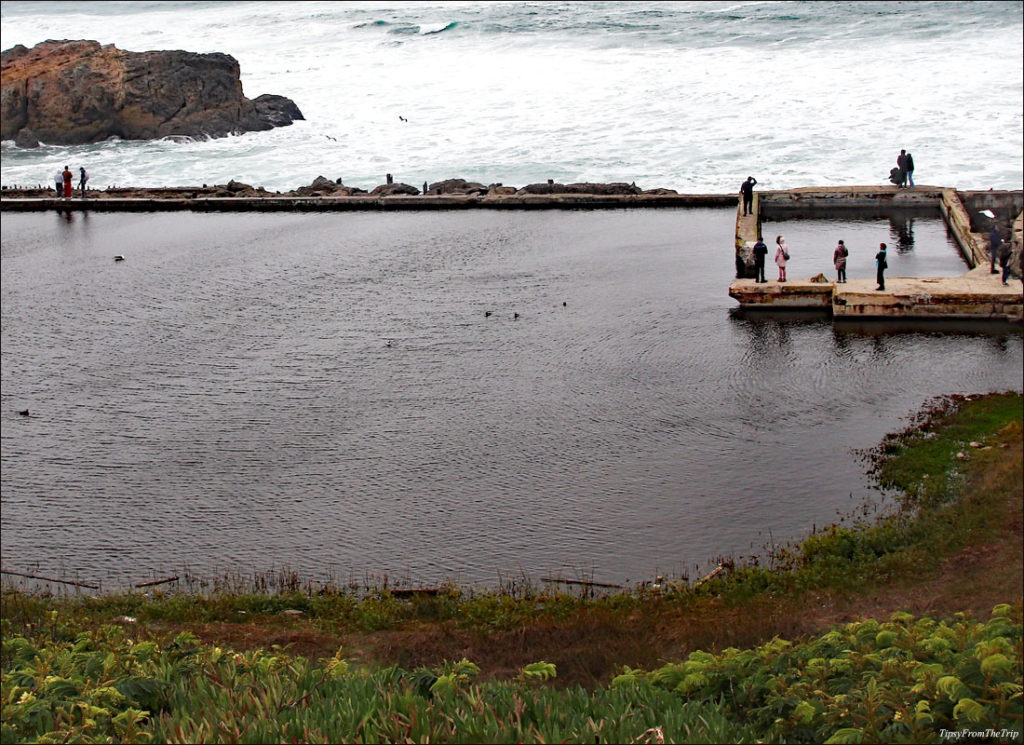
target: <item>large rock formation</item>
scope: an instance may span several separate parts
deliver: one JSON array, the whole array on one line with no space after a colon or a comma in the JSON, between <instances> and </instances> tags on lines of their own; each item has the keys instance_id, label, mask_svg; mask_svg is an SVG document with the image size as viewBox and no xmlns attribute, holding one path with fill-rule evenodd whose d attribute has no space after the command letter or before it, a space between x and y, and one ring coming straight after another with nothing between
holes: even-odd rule
<instances>
[{"instance_id":1,"label":"large rock formation","mask_svg":"<svg viewBox=\"0 0 1024 745\"><path fill-rule=\"evenodd\" d=\"M101 141L113 136L125 139L154 139L169 136L214 137L287 125L304 117L291 99L267 94L251 100L243 95L238 62L231 56L219 53L201 54L183 51L129 52L93 41L46 41L30 49L19 45L1 53L0 137L30 147L41 141L52 144L81 144Z\"/></svg>"}]
</instances>

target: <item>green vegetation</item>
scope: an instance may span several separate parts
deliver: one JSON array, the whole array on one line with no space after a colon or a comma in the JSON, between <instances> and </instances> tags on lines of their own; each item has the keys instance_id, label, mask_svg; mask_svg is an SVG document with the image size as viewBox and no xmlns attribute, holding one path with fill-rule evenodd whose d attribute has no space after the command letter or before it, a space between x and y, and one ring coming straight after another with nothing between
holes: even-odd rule
<instances>
[{"instance_id":1,"label":"green vegetation","mask_svg":"<svg viewBox=\"0 0 1024 745\"><path fill-rule=\"evenodd\" d=\"M988 624L968 622L961 616L951 624L898 612L887 624L871 620L842 626L810 642L794 644L778 638L754 650L725 649L719 656L694 651L684 663L667 665L648 674L629 671L613 680L613 688L657 688L677 692L692 701L721 701L732 718L743 721L767 741L825 743L896 742L922 743L939 741L938 730L1020 730L1022 713L1021 617L1007 605L999 605Z\"/></svg>"},{"instance_id":2,"label":"green vegetation","mask_svg":"<svg viewBox=\"0 0 1024 745\"><path fill-rule=\"evenodd\" d=\"M1022 398L1018 393L942 400L868 455L877 481L899 493L894 510L874 520L866 513L770 553L765 562L724 563L725 571L696 587L681 581L599 597L540 591L528 584L479 594L448 586L436 595L400 596L383 588L366 596L340 590L303 593L293 581L280 592L157 593L59 597L6 591L2 601L2 742L940 742L940 731L992 730L987 741L1019 741L1022 728L1021 475ZM960 600L987 597L989 621L976 622ZM856 609L880 610L879 593L895 593L895 608L867 621ZM937 613L905 613L922 586ZM816 608L849 608L840 624Z\"/></svg>"}]
</instances>

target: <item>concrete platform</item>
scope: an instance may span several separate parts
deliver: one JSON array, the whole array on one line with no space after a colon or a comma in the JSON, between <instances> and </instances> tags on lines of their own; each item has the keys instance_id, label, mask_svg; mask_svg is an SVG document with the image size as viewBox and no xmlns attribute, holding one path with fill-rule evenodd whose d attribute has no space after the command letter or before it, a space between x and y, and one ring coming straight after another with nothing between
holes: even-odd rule
<instances>
[{"instance_id":1,"label":"concrete platform","mask_svg":"<svg viewBox=\"0 0 1024 745\"><path fill-rule=\"evenodd\" d=\"M877 291L874 279L855 279L845 283L814 283L807 279L795 279L782 283L774 280L761 284L749 279L734 280L729 289L729 295L740 302L745 309L797 309L814 310L829 309L835 318L906 318L954 320L998 320L1019 323L1024 321L1024 287L1019 279L1011 279L1007 287L1002 286L1000 276L991 274L987 264L958 277L928 278L887 277L885 291Z\"/></svg>"},{"instance_id":2,"label":"concrete platform","mask_svg":"<svg viewBox=\"0 0 1024 745\"><path fill-rule=\"evenodd\" d=\"M815 283L807 279L791 279L785 282L770 280L765 283L759 283L751 279L737 279L732 282L729 288L729 295L740 302L742 306L777 309L832 309L835 283Z\"/></svg>"}]
</instances>

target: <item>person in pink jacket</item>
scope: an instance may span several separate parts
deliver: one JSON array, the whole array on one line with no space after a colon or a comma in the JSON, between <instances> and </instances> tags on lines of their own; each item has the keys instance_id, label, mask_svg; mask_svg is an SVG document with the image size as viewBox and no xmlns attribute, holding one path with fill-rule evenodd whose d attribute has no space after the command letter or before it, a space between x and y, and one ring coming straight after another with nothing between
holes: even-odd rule
<instances>
[{"instance_id":1,"label":"person in pink jacket","mask_svg":"<svg viewBox=\"0 0 1024 745\"><path fill-rule=\"evenodd\" d=\"M778 235L776 240L777 248L775 256L775 261L779 269L779 282L786 282L786 266L790 257L787 245L782 235Z\"/></svg>"}]
</instances>

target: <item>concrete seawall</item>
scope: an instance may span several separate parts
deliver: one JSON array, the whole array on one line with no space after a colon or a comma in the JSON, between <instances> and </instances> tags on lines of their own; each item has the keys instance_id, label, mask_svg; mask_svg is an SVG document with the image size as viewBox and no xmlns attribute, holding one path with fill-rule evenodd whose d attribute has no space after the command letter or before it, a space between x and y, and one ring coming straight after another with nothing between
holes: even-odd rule
<instances>
[{"instance_id":1,"label":"concrete seawall","mask_svg":"<svg viewBox=\"0 0 1024 745\"><path fill-rule=\"evenodd\" d=\"M413 196L401 195L381 197L360 196L338 197L188 197L170 193L167 197L138 198L95 196L65 200L54 197L39 197L29 198L0 195L0 211L122 211L129 212L154 211L240 212L251 211L372 211L492 209L503 210L578 209L609 209L675 207L730 207L736 204L735 195L702 194L612 195L562 194L540 195L471 196L434 195L430 196Z\"/></svg>"},{"instance_id":2,"label":"concrete seawall","mask_svg":"<svg viewBox=\"0 0 1024 745\"><path fill-rule=\"evenodd\" d=\"M737 279L730 285L729 293L743 308L826 311L835 317L950 319L988 319L1020 323L1024 318L1021 283L1015 279L1005 288L999 275L991 275L988 232L993 221L981 211L992 210L1001 226L1011 224L1011 275L1020 278L1024 191L959 192L955 189L923 186L905 190L892 187L809 188L756 194L753 216L737 213L735 244ZM790 279L786 284L775 282L755 283L752 246L760 236L762 219L792 219L828 216L887 217L894 215L927 214L942 215L970 270L960 277L929 278L886 277L886 291L875 290L873 280L852 280L839 286L832 281L814 282L808 279Z\"/></svg>"}]
</instances>

